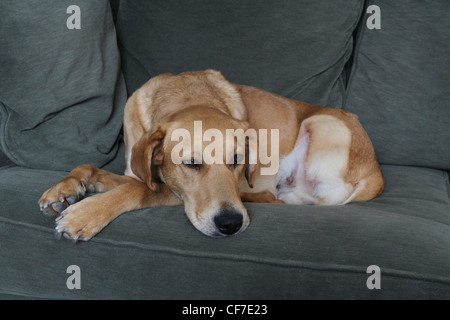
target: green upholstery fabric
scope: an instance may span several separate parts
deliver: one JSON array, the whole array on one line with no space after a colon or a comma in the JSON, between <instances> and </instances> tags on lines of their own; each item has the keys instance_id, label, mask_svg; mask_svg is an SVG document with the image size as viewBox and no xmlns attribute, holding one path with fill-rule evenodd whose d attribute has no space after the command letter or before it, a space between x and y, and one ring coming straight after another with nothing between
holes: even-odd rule
<instances>
[{"instance_id":1,"label":"green upholstery fabric","mask_svg":"<svg viewBox=\"0 0 450 320\"><path fill-rule=\"evenodd\" d=\"M21 1L5 0L0 2L0 10L2 17L0 32L0 149L10 160L19 165L37 168L67 170L84 163L93 163L100 167L115 157L118 146L118 139L123 117L123 110L126 100L126 89L120 69L120 60L110 6L107 0L92 1L82 0L76 2L81 12L81 29L68 30L66 20L71 16L66 11L73 1L64 0L58 1L45 0Z\"/></svg>"},{"instance_id":2,"label":"green upholstery fabric","mask_svg":"<svg viewBox=\"0 0 450 320\"><path fill-rule=\"evenodd\" d=\"M404 1L377 0L368 2L379 6L381 11L381 29L370 30L363 26L355 53L355 62L349 84L347 101L344 108L357 114L373 142L380 163L431 167L450 170L450 92L449 88L450 78L450 44L449 40L450 28L450 1L436 1L431 4L420 0Z\"/></svg>"},{"instance_id":3,"label":"green upholstery fabric","mask_svg":"<svg viewBox=\"0 0 450 320\"><path fill-rule=\"evenodd\" d=\"M27 169L18 167L0 170L0 202L3 208L0 212L0 241L1 245L0 266L0 294L37 298L120 298L191 299L284 299L345 298L379 299L402 298L450 298L450 277L448 271L450 263L450 200L447 193L448 175L440 170L395 166L382 166L387 180L386 190L382 196L371 202L329 207L247 204L252 223L244 233L231 238L213 239L205 236L195 229L184 215L182 207L161 207L138 210L120 216L90 242L75 244L65 239L57 240L53 234L54 222L41 214L36 202L43 191L67 173ZM66 285L67 276L66 270L69 265L78 265L81 270L81 290L68 290ZM378 265L381 269L381 290L369 290L366 286L368 275L365 270L371 265Z\"/></svg>"},{"instance_id":4,"label":"green upholstery fabric","mask_svg":"<svg viewBox=\"0 0 450 320\"><path fill-rule=\"evenodd\" d=\"M358 0L320 1L297 0L279 1L240 0L218 1L193 0L189 1L167 0L148 1L144 0L121 1L118 12L117 25L118 34L122 47L123 68L130 94L151 77L161 73L177 73L189 70L218 69L231 81L260 87L283 95L317 104L341 107L344 95L344 77L342 72L352 50L352 33L358 22L362 10L363 2Z\"/></svg>"}]
</instances>

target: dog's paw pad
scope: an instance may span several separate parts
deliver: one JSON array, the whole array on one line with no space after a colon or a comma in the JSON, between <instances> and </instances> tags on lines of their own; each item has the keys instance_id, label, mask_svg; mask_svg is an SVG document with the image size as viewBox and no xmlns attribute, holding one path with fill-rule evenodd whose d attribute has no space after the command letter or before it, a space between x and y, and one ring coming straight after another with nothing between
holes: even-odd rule
<instances>
[{"instance_id":1,"label":"dog's paw pad","mask_svg":"<svg viewBox=\"0 0 450 320\"><path fill-rule=\"evenodd\" d=\"M65 202L53 202L51 205L52 210L58 213L58 214L64 211L68 206L69 205Z\"/></svg>"},{"instance_id":2,"label":"dog's paw pad","mask_svg":"<svg viewBox=\"0 0 450 320\"><path fill-rule=\"evenodd\" d=\"M65 200L69 203L67 204L71 205L78 201L79 199L79 197L75 195L70 195L65 198Z\"/></svg>"},{"instance_id":3,"label":"dog's paw pad","mask_svg":"<svg viewBox=\"0 0 450 320\"><path fill-rule=\"evenodd\" d=\"M47 201L42 201L42 199L39 201L40 209L45 215L52 216L58 216L69 206L79 201L80 200L78 196L74 195L64 196L66 195L62 194L59 197L58 201L53 202Z\"/></svg>"}]
</instances>

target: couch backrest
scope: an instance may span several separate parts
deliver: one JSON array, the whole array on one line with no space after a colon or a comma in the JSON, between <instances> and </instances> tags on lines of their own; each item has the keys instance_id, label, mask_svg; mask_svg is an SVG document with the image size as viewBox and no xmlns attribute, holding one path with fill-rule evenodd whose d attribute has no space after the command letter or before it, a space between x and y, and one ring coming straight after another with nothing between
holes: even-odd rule
<instances>
[{"instance_id":1,"label":"couch backrest","mask_svg":"<svg viewBox=\"0 0 450 320\"><path fill-rule=\"evenodd\" d=\"M318 1L296 0L281 1L234 0L226 1L128 0L120 2L117 23L125 76L130 94L149 78L160 73L213 68L221 70L230 81L257 86L290 97L322 105L342 107L357 114L373 141L378 159L384 164L423 166L450 170L450 86L450 1L425 2L420 0L400 1L381 0L353 1ZM376 5L380 9L381 29L368 29L366 22L374 14L365 12L370 5ZM346 79L345 62L350 62L350 79ZM359 30L355 44L351 34L357 29Z\"/></svg>"},{"instance_id":2,"label":"couch backrest","mask_svg":"<svg viewBox=\"0 0 450 320\"><path fill-rule=\"evenodd\" d=\"M347 97L344 108L358 115L374 144L378 160L386 164L424 166L450 170L450 1L424 1L414 0L404 1L376 0L368 1L367 5L377 5L380 9L381 29L368 29L365 24L371 13L362 20L362 28L357 41L352 72L349 80Z\"/></svg>"},{"instance_id":3,"label":"couch backrest","mask_svg":"<svg viewBox=\"0 0 450 320\"><path fill-rule=\"evenodd\" d=\"M116 25L120 43L124 73L130 94L151 77L161 73L177 73L185 71L212 68L219 69L230 81L260 87L290 97L321 105L342 106L345 93L345 80L344 67L352 52L352 35L363 9L363 0L342 0L322 1L300 0L271 1L249 0L206 1L202 0L127 0L120 2Z\"/></svg>"}]
</instances>

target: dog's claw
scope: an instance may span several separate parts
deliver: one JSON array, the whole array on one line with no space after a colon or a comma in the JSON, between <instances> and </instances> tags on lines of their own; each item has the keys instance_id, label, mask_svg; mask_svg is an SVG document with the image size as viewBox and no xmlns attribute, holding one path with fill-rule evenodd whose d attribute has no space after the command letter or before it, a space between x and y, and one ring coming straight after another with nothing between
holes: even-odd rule
<instances>
[{"instance_id":1,"label":"dog's claw","mask_svg":"<svg viewBox=\"0 0 450 320\"><path fill-rule=\"evenodd\" d=\"M64 232L62 232L63 237L69 240L72 240L72 238L68 233Z\"/></svg>"},{"instance_id":2,"label":"dog's claw","mask_svg":"<svg viewBox=\"0 0 450 320\"><path fill-rule=\"evenodd\" d=\"M55 228L55 233L54 231L55 237L58 241L59 240L62 238L62 232L58 232Z\"/></svg>"},{"instance_id":3,"label":"dog's claw","mask_svg":"<svg viewBox=\"0 0 450 320\"><path fill-rule=\"evenodd\" d=\"M75 243L77 243L80 237L79 233L75 234L72 238L72 241Z\"/></svg>"}]
</instances>

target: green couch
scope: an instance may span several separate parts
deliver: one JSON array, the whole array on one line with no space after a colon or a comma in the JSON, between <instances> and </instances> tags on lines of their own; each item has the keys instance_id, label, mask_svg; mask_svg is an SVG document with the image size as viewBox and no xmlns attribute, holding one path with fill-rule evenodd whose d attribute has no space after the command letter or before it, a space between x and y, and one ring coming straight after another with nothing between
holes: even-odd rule
<instances>
[{"instance_id":1,"label":"green couch","mask_svg":"<svg viewBox=\"0 0 450 320\"><path fill-rule=\"evenodd\" d=\"M283 1L125 0L29 1L1 0L0 43L0 298L129 299L450 299L450 108L449 38L450 1L438 1L428 4L418 0L400 1L376 0ZM259 87L293 98L317 104L339 107L357 114L372 140L386 180L386 188L381 196L369 202L325 207L246 203L251 221L249 228L238 236L216 239L206 237L195 229L184 215L182 207L158 207L139 210L120 216L89 242L74 243L54 236L54 220L41 214L37 202L43 192L62 178L75 166L88 163L119 173L124 171L124 150L121 135L121 124L126 98L152 76L166 72L176 72L217 68L231 81ZM81 289L68 289L72 265L79 266ZM81 20L80 29L68 29L69 21ZM73 4L78 6L81 14L66 9ZM380 273L370 271L373 265L378 266ZM380 15L373 11L371 5L378 6ZM381 29L372 28L379 21Z\"/></svg>"}]
</instances>

